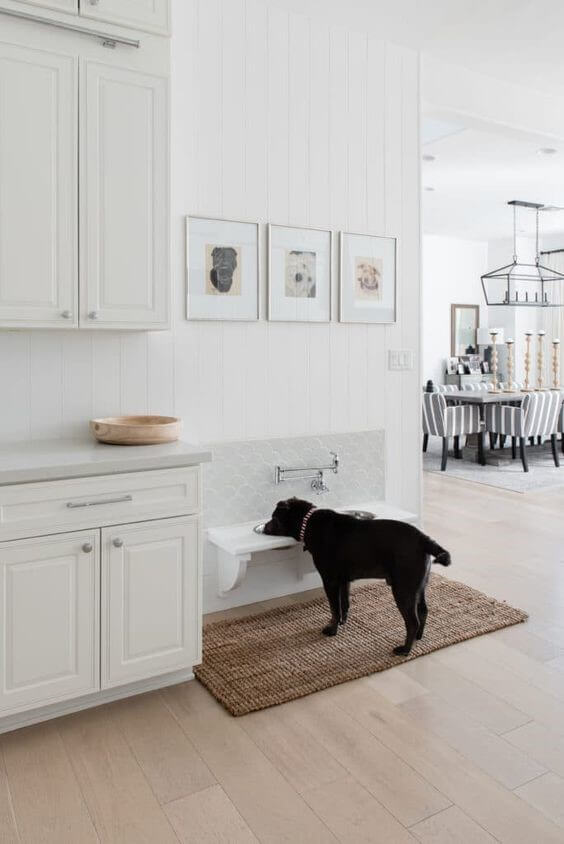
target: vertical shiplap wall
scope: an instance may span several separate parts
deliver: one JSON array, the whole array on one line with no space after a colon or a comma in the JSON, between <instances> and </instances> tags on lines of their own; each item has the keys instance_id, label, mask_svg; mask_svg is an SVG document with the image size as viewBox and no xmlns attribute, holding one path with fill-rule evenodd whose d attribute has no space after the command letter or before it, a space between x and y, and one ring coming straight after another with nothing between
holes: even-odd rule
<instances>
[{"instance_id":1,"label":"vertical shiplap wall","mask_svg":"<svg viewBox=\"0 0 564 844\"><path fill-rule=\"evenodd\" d=\"M173 331L164 333L0 333L1 408L0 433L2 440L70 435L83 432L85 421L93 415L144 412L173 412L183 416L188 437L205 442L385 428L387 445L386 478L388 498L416 510L419 505L419 224L418 55L361 33L351 32L253 0L173 0L174 34L172 41L172 127ZM184 215L190 213L395 235L400 238L397 325L389 326L252 323L196 323L184 321L185 270ZM387 351L392 348L414 349L417 363L413 372L395 373L387 371ZM337 274L335 265L334 318L337 314ZM262 307L266 314L266 286L263 272Z\"/></svg>"}]
</instances>

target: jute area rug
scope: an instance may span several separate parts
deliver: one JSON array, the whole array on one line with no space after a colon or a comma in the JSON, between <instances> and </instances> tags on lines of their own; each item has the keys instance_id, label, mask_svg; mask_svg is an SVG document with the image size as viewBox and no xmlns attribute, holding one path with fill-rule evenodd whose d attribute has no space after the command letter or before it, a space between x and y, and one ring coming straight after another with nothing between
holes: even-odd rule
<instances>
[{"instance_id":1,"label":"jute area rug","mask_svg":"<svg viewBox=\"0 0 564 844\"><path fill-rule=\"evenodd\" d=\"M238 716L279 704L364 676L387 669L404 661L486 633L525 621L527 614L465 585L437 575L432 575L427 591L429 614L423 639L415 644L409 657L394 656L392 648L404 641L405 629L389 588L384 582L366 584L352 591L349 619L336 637L326 638L320 631L328 621L328 605L323 597L241 618L210 623L204 630L203 663L195 669L196 676L232 715Z\"/></svg>"}]
</instances>

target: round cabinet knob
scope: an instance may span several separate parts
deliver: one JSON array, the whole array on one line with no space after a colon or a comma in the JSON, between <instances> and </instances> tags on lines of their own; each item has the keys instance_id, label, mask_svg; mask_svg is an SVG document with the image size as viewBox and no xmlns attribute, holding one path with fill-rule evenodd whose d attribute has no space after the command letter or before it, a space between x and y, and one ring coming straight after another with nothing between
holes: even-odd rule
<instances>
[{"instance_id":1,"label":"round cabinet knob","mask_svg":"<svg viewBox=\"0 0 564 844\"><path fill-rule=\"evenodd\" d=\"M98 311L97 311L94 310L89 312L88 317L91 320L97 320L99 316Z\"/></svg>"},{"instance_id":2,"label":"round cabinet knob","mask_svg":"<svg viewBox=\"0 0 564 844\"><path fill-rule=\"evenodd\" d=\"M88 554L92 552L93 548L92 544L89 542L87 542L82 545L82 550L83 552Z\"/></svg>"},{"instance_id":3,"label":"round cabinet knob","mask_svg":"<svg viewBox=\"0 0 564 844\"><path fill-rule=\"evenodd\" d=\"M67 319L67 320L72 318L72 312L69 310L64 310L61 314L62 318Z\"/></svg>"},{"instance_id":4,"label":"round cabinet knob","mask_svg":"<svg viewBox=\"0 0 564 844\"><path fill-rule=\"evenodd\" d=\"M122 539L118 537L112 540L114 547L119 548L121 548L123 545L124 544Z\"/></svg>"}]
</instances>

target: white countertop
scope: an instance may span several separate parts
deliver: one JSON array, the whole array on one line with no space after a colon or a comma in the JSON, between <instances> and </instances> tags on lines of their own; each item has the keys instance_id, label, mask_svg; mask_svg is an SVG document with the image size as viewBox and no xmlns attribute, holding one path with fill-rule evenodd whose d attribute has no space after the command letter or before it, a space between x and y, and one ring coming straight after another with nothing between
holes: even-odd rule
<instances>
[{"instance_id":1,"label":"white countertop","mask_svg":"<svg viewBox=\"0 0 564 844\"><path fill-rule=\"evenodd\" d=\"M258 552L291 547L299 544L293 538L258 534L253 531L253 527L262 521L267 521L269 517L265 517L265 519L223 527L211 528L207 530L208 541L222 550L234 556L246 555ZM405 511L384 501L374 501L337 508L341 512L345 510L362 510L374 513L377 518L382 518L415 523L417 519L416 514ZM322 510L323 504L319 503L318 507Z\"/></svg>"},{"instance_id":2,"label":"white countertop","mask_svg":"<svg viewBox=\"0 0 564 844\"><path fill-rule=\"evenodd\" d=\"M122 446L102 444L91 438L71 439L41 440L0 445L0 485L53 480L190 466L210 461L212 453L183 441L160 445L138 446Z\"/></svg>"}]
</instances>

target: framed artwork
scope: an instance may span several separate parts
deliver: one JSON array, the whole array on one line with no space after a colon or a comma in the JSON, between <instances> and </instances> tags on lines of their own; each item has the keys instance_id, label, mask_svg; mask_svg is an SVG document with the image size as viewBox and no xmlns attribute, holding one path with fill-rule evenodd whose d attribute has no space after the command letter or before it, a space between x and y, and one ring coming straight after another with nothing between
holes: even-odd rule
<instances>
[{"instance_id":1,"label":"framed artwork","mask_svg":"<svg viewBox=\"0 0 564 844\"><path fill-rule=\"evenodd\" d=\"M377 323L388 324L396 322L397 238L340 232L340 322Z\"/></svg>"},{"instance_id":2,"label":"framed artwork","mask_svg":"<svg viewBox=\"0 0 564 844\"><path fill-rule=\"evenodd\" d=\"M259 316L259 223L198 217L186 217L187 245L187 318L197 320L257 320Z\"/></svg>"},{"instance_id":3,"label":"framed artwork","mask_svg":"<svg viewBox=\"0 0 564 844\"><path fill-rule=\"evenodd\" d=\"M331 319L332 257L332 231L311 228L269 224L268 229L268 319L278 321L327 322Z\"/></svg>"},{"instance_id":4,"label":"framed artwork","mask_svg":"<svg viewBox=\"0 0 564 844\"><path fill-rule=\"evenodd\" d=\"M478 348L478 332L480 321L480 310L479 305L451 304L451 355L456 355L460 356L470 354L475 354Z\"/></svg>"}]
</instances>

